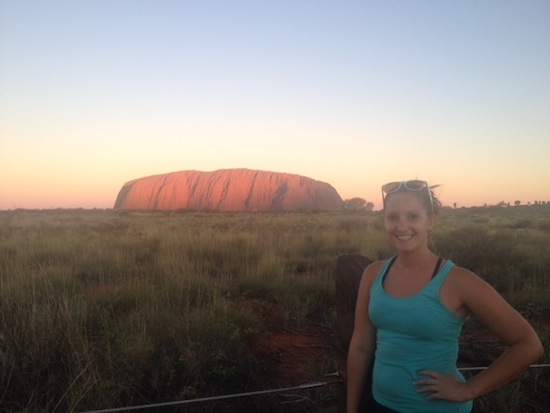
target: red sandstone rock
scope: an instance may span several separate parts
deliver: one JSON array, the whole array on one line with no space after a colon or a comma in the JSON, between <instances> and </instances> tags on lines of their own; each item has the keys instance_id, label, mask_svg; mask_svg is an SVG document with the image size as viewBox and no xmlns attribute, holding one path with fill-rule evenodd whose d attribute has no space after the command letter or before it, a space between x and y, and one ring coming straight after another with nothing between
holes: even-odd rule
<instances>
[{"instance_id":1,"label":"red sandstone rock","mask_svg":"<svg viewBox=\"0 0 550 413\"><path fill-rule=\"evenodd\" d=\"M341 209L343 201L335 189L329 184L298 175L245 169L227 169L210 172L192 171L183 171L141 178L125 183L119 192L113 209L185 210L246 211L272 212L279 211L332 211Z\"/></svg>"}]
</instances>

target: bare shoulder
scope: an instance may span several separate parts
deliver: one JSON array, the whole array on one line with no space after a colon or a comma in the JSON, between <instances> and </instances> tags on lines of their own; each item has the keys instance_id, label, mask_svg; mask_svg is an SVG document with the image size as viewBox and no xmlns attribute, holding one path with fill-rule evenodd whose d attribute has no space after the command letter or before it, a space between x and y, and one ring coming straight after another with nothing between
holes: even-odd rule
<instances>
[{"instance_id":1,"label":"bare shoulder","mask_svg":"<svg viewBox=\"0 0 550 413\"><path fill-rule=\"evenodd\" d=\"M363 272L359 286L359 297L368 297L370 288L372 285L376 277L384 265L386 261L375 261L367 266Z\"/></svg>"},{"instance_id":2,"label":"bare shoulder","mask_svg":"<svg viewBox=\"0 0 550 413\"><path fill-rule=\"evenodd\" d=\"M376 261L368 265L365 269L362 276L361 285L364 286L370 287L370 286L386 262L385 259L381 261Z\"/></svg>"},{"instance_id":3,"label":"bare shoulder","mask_svg":"<svg viewBox=\"0 0 550 413\"><path fill-rule=\"evenodd\" d=\"M364 271L364 275L372 275L372 273L375 277L380 271L385 264L386 264L387 260L382 260L378 261L375 261L370 264L366 267Z\"/></svg>"},{"instance_id":4,"label":"bare shoulder","mask_svg":"<svg viewBox=\"0 0 550 413\"><path fill-rule=\"evenodd\" d=\"M472 289L492 289L492 287L483 279L473 272L465 268L457 266L454 266L450 273L448 278L449 282L452 286L455 291L463 293L473 293Z\"/></svg>"},{"instance_id":5,"label":"bare shoulder","mask_svg":"<svg viewBox=\"0 0 550 413\"><path fill-rule=\"evenodd\" d=\"M453 267L444 284L441 293L441 297L445 305L462 318L472 314L477 316L480 313L487 314L487 306L497 306L494 308L502 308L504 301L498 292L487 282L470 270L456 266Z\"/></svg>"},{"instance_id":6,"label":"bare shoulder","mask_svg":"<svg viewBox=\"0 0 550 413\"><path fill-rule=\"evenodd\" d=\"M510 345L520 340L524 337L536 337L536 334L530 324L522 317L520 313L511 306L500 293L495 290L490 284L474 273L464 268L455 267L450 275L451 276L452 287L456 288L458 294L463 306L473 315L477 318L499 337L504 343Z\"/></svg>"}]
</instances>

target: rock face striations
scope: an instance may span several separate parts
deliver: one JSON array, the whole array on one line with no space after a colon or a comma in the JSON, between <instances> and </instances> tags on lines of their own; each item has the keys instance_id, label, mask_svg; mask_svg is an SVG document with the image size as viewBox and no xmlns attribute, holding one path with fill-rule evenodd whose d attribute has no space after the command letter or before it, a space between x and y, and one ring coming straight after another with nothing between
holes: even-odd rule
<instances>
[{"instance_id":1,"label":"rock face striations","mask_svg":"<svg viewBox=\"0 0 550 413\"><path fill-rule=\"evenodd\" d=\"M226 212L249 211L267 212L288 211L334 211L342 208L343 200L331 185L302 176L290 174L244 169L227 169L210 172L192 171L183 171L141 178L125 183L119 192L113 209L182 210L206 210Z\"/></svg>"}]
</instances>

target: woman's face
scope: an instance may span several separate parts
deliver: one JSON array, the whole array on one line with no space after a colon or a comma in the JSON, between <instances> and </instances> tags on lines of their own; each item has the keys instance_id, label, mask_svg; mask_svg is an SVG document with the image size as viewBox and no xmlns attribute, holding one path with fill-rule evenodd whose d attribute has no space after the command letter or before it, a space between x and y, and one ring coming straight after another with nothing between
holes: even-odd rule
<instances>
[{"instance_id":1,"label":"woman's face","mask_svg":"<svg viewBox=\"0 0 550 413\"><path fill-rule=\"evenodd\" d=\"M386 232L390 240L398 252L410 252L427 247L429 232L433 229L434 223L433 217L429 216L420 198L412 192L401 192L389 195L386 199L385 206L385 226Z\"/></svg>"}]
</instances>

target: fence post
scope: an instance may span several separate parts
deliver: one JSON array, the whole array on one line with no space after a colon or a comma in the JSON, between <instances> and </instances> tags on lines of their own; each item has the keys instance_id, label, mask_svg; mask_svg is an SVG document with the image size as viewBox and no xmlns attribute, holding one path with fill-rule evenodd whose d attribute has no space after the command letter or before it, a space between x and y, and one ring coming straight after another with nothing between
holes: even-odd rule
<instances>
[{"instance_id":1,"label":"fence post","mask_svg":"<svg viewBox=\"0 0 550 413\"><path fill-rule=\"evenodd\" d=\"M347 365L346 367L348 349L353 331L355 309L358 290L359 285L363 271L372 261L368 258L364 256L356 254L345 254L338 257L336 263L335 277L336 291L336 314L337 354L339 370L344 382L339 386L338 399L338 413L346 413L346 402L347 386L346 381Z\"/></svg>"}]
</instances>

